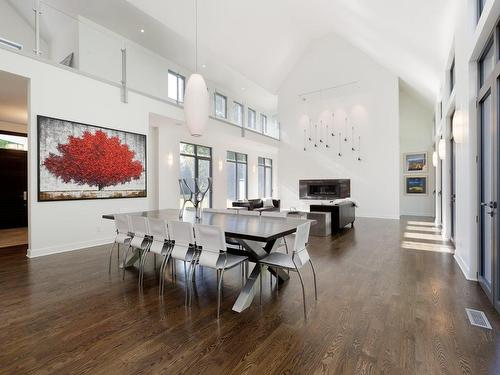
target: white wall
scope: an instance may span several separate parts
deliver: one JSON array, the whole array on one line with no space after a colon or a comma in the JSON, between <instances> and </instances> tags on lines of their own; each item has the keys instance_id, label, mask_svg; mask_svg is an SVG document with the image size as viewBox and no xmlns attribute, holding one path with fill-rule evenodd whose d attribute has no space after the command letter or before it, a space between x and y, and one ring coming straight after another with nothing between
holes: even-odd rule
<instances>
[{"instance_id":1,"label":"white wall","mask_svg":"<svg viewBox=\"0 0 500 375\"><path fill-rule=\"evenodd\" d=\"M433 193L434 185L434 168L432 164L432 158L434 138L433 133L434 123L433 118L434 114L432 106L419 97L411 88L404 85L400 85L399 95L399 112L400 120L399 124L400 136L400 148L402 168L400 175L400 215L427 216L434 217L435 206ZM404 155L407 153L417 153L420 152L427 152L427 171L423 174L428 177L427 195L421 196L409 195L405 194L405 175L414 175L404 173L405 164Z\"/></svg>"},{"instance_id":2,"label":"white wall","mask_svg":"<svg viewBox=\"0 0 500 375\"><path fill-rule=\"evenodd\" d=\"M441 88L441 93L437 100L443 102L443 118L436 117L436 142L442 136L448 141L451 136L451 121L449 116L455 111L460 115L460 120L463 125L463 141L456 145L456 205L455 258L467 279L477 280L478 258L478 238L476 218L478 214L477 169L476 157L477 153L477 114L476 109L478 77L477 70L477 61L490 35L493 26L500 15L500 1L487 0L480 21L476 24L476 8L477 2L473 0L460 0L461 4L454 26L454 38L449 47L449 59L447 64L443 69ZM450 237L451 217L449 201L450 183L449 142L447 142L447 157L444 161L443 168L443 222L445 237ZM449 68L454 55L455 56L456 82L455 89L450 94L449 79Z\"/></svg>"},{"instance_id":3,"label":"white wall","mask_svg":"<svg viewBox=\"0 0 500 375\"><path fill-rule=\"evenodd\" d=\"M27 125L23 124L12 123L10 122L0 121L0 131L6 131L26 134L27 132Z\"/></svg>"},{"instance_id":4,"label":"white wall","mask_svg":"<svg viewBox=\"0 0 500 375\"><path fill-rule=\"evenodd\" d=\"M2 20L0 23L0 37L4 38L10 41L23 45L23 51L30 53L35 49L35 33L33 27L5 0L0 0L0 12ZM42 50L46 51L48 50L46 41L42 39L41 42L41 46Z\"/></svg>"},{"instance_id":5,"label":"white wall","mask_svg":"<svg viewBox=\"0 0 500 375\"><path fill-rule=\"evenodd\" d=\"M189 136L185 130L156 123L149 118L152 112L176 122L183 121L183 112L180 108L130 92L128 105L121 102L119 88L25 56L0 49L0 70L30 78L30 112L28 129L29 149L29 256L37 256L76 249L109 242L112 238L113 223L100 218L105 213L145 210L160 207L178 207L177 169L170 170L164 164L169 152L173 152L173 160L178 163L178 139L196 143L204 142L214 147L215 160L225 159L225 150L246 151L264 156L275 156L277 152L276 141L252 133L245 138L238 136L242 130L210 119L211 137L196 138ZM148 198L55 202L37 202L37 158L36 115L43 115L140 133L148 135ZM225 175L217 172L218 164L214 161L214 177L217 190L214 199L217 205L225 201ZM151 126L159 126L159 130L150 132ZM152 139L158 131L159 139Z\"/></svg>"},{"instance_id":6,"label":"white wall","mask_svg":"<svg viewBox=\"0 0 500 375\"><path fill-rule=\"evenodd\" d=\"M332 34L311 44L290 74L279 91L279 114L282 132L282 146L280 150L280 195L285 209L293 206L304 209L316 201L299 201L298 185L300 179L325 178L351 178L351 197L359 203L356 215L399 219L399 178L400 174L399 129L399 97L398 78L382 66L338 36ZM351 143L343 143L343 157L338 157L338 140L329 151L324 147L315 150L310 143L304 153L304 129L299 123L300 116L306 112L316 122L322 109L329 109L335 112L335 123L336 131L344 128L346 113L355 127L355 137L362 136L361 162L357 161L357 155L350 150ZM299 94L358 80L358 86L340 90L332 90L321 94L307 96L307 105L299 99ZM349 130L348 138L352 138Z\"/></svg>"}]
</instances>

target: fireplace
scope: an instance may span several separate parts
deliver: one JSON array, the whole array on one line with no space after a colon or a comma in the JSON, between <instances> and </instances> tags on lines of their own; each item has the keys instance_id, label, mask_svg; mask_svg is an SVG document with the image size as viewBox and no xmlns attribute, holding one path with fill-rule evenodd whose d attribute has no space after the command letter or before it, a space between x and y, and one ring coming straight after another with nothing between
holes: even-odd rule
<instances>
[{"instance_id":1,"label":"fireplace","mask_svg":"<svg viewBox=\"0 0 500 375\"><path fill-rule=\"evenodd\" d=\"M320 179L316 180L299 180L299 191L300 199L311 200L330 200L346 198L350 197L350 179Z\"/></svg>"}]
</instances>

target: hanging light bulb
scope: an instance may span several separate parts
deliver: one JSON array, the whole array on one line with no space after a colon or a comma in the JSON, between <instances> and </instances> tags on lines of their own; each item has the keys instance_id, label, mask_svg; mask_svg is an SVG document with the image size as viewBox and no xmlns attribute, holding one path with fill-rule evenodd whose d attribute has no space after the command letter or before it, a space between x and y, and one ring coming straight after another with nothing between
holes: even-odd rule
<instances>
[{"instance_id":1,"label":"hanging light bulb","mask_svg":"<svg viewBox=\"0 0 500 375\"><path fill-rule=\"evenodd\" d=\"M438 146L438 154L440 159L443 160L446 158L446 144L444 139L442 137L439 141Z\"/></svg>"},{"instance_id":2,"label":"hanging light bulb","mask_svg":"<svg viewBox=\"0 0 500 375\"><path fill-rule=\"evenodd\" d=\"M209 96L206 83L202 75L198 73L198 1L195 0L195 72L189 78L186 86L184 100L184 108L186 124L192 136L201 136L203 133L207 125L209 114Z\"/></svg>"}]
</instances>

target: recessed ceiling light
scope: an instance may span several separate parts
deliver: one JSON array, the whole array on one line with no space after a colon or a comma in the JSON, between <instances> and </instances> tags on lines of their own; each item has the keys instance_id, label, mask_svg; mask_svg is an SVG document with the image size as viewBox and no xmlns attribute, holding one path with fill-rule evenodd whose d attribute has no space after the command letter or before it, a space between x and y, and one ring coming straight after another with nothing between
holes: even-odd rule
<instances>
[{"instance_id":1,"label":"recessed ceiling light","mask_svg":"<svg viewBox=\"0 0 500 375\"><path fill-rule=\"evenodd\" d=\"M244 91L246 89L243 87L240 89Z\"/></svg>"},{"instance_id":2,"label":"recessed ceiling light","mask_svg":"<svg viewBox=\"0 0 500 375\"><path fill-rule=\"evenodd\" d=\"M208 66L206 64L202 64L201 66L202 68L206 68Z\"/></svg>"},{"instance_id":3,"label":"recessed ceiling light","mask_svg":"<svg viewBox=\"0 0 500 375\"><path fill-rule=\"evenodd\" d=\"M144 29L140 29L140 32L143 33L146 31Z\"/></svg>"}]
</instances>

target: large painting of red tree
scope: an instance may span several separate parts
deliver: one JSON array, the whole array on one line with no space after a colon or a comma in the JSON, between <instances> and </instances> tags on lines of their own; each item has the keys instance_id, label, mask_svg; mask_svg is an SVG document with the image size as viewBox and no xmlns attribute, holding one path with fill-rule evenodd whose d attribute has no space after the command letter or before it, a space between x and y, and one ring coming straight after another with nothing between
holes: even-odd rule
<instances>
[{"instance_id":1,"label":"large painting of red tree","mask_svg":"<svg viewBox=\"0 0 500 375\"><path fill-rule=\"evenodd\" d=\"M134 158L134 152L126 145L121 143L118 137L110 137L104 132L99 130L94 133L86 130L81 137L70 136L67 143L58 145L59 156L51 152L44 162L44 166L53 174L67 183L72 182L81 185L96 186L100 191L106 187L128 182L134 179L139 179L143 170L142 164Z\"/></svg>"},{"instance_id":2,"label":"large painting of red tree","mask_svg":"<svg viewBox=\"0 0 500 375\"><path fill-rule=\"evenodd\" d=\"M146 135L44 116L38 115L37 119L38 131L38 201L47 201L122 198L136 198L147 197L147 149Z\"/></svg>"}]
</instances>

